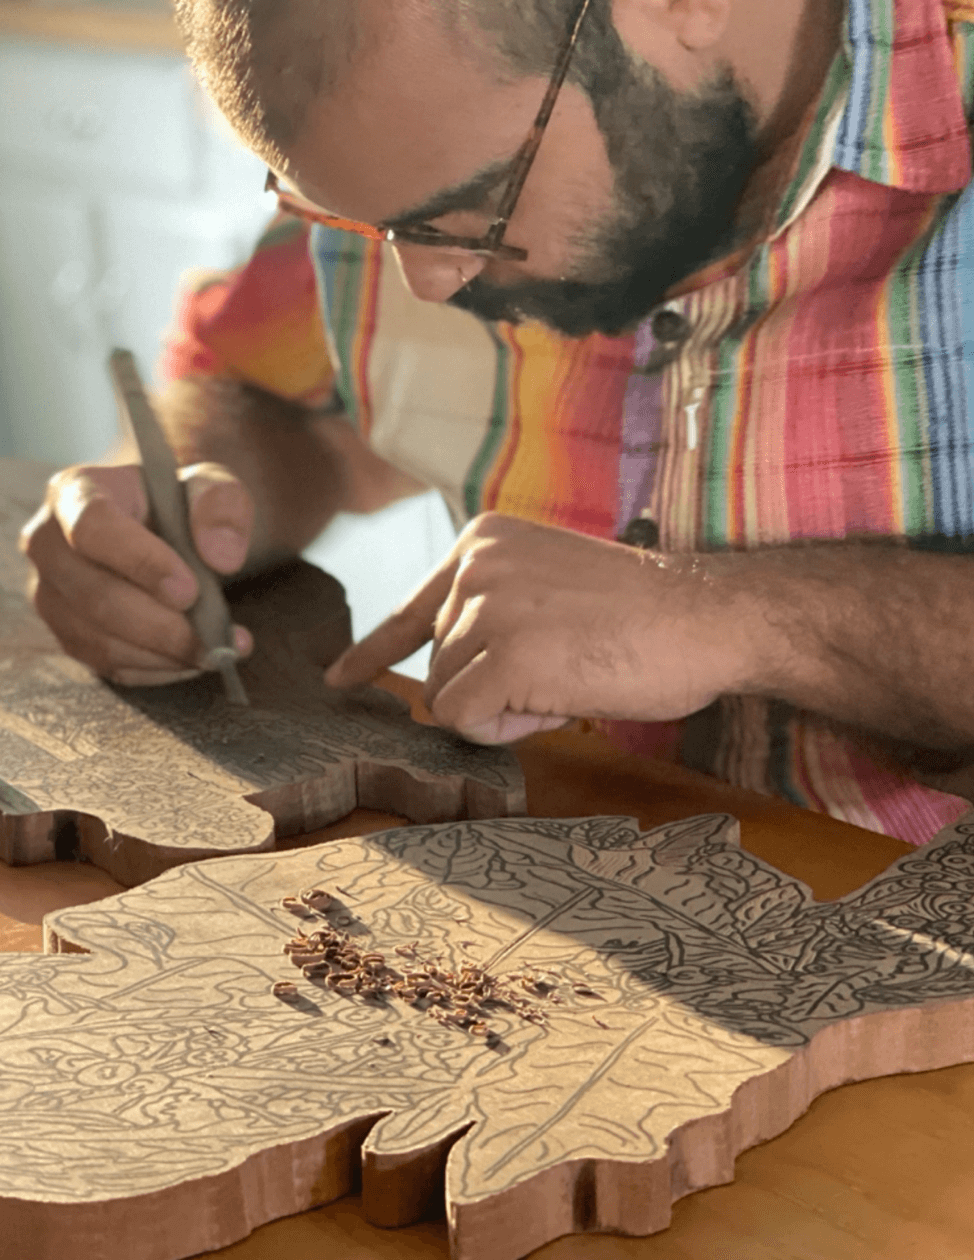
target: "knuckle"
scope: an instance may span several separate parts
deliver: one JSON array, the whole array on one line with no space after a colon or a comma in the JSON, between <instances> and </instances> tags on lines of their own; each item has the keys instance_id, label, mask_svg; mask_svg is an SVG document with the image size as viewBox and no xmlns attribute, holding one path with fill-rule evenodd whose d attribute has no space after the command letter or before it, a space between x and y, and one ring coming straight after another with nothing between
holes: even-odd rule
<instances>
[{"instance_id":1,"label":"knuckle","mask_svg":"<svg viewBox=\"0 0 974 1260\"><path fill-rule=\"evenodd\" d=\"M442 693L434 702L431 711L436 719L440 724L453 730L462 731L474 724L474 717L471 705L467 702L453 700L449 697L442 697Z\"/></svg>"},{"instance_id":2,"label":"knuckle","mask_svg":"<svg viewBox=\"0 0 974 1260\"><path fill-rule=\"evenodd\" d=\"M103 501L96 499L86 504L69 525L63 528L66 539L70 546L81 554L85 554L90 550L98 532L99 519L102 514Z\"/></svg>"},{"instance_id":3,"label":"knuckle","mask_svg":"<svg viewBox=\"0 0 974 1260\"><path fill-rule=\"evenodd\" d=\"M45 504L55 511L60 505L76 503L80 499L90 498L99 489L103 474L119 470L100 468L94 465L74 465L57 472L48 479L45 495Z\"/></svg>"},{"instance_id":4,"label":"knuckle","mask_svg":"<svg viewBox=\"0 0 974 1260\"><path fill-rule=\"evenodd\" d=\"M459 565L454 582L455 590L465 601L487 593L501 575L504 569L503 558L491 545L486 545L466 554Z\"/></svg>"},{"instance_id":5,"label":"knuckle","mask_svg":"<svg viewBox=\"0 0 974 1260\"><path fill-rule=\"evenodd\" d=\"M480 591L482 567L472 556L460 565L454 579L454 591L464 602Z\"/></svg>"},{"instance_id":6,"label":"knuckle","mask_svg":"<svg viewBox=\"0 0 974 1260\"><path fill-rule=\"evenodd\" d=\"M77 482L92 475L93 470L90 466L82 465L76 465L64 468L53 474L47 481L45 499L49 503L55 500L69 488L73 488Z\"/></svg>"},{"instance_id":7,"label":"knuckle","mask_svg":"<svg viewBox=\"0 0 974 1260\"><path fill-rule=\"evenodd\" d=\"M141 555L133 559L130 569L126 575L133 584L150 593L155 590L160 580L169 574L168 567L161 564L151 556Z\"/></svg>"},{"instance_id":8,"label":"knuckle","mask_svg":"<svg viewBox=\"0 0 974 1260\"><path fill-rule=\"evenodd\" d=\"M57 473L49 480L45 501L63 528L66 536L73 536L77 523L91 513L104 516L119 512L138 520L145 519L147 510L141 466L137 465L104 466L98 465L76 465Z\"/></svg>"},{"instance_id":9,"label":"knuckle","mask_svg":"<svg viewBox=\"0 0 974 1260\"><path fill-rule=\"evenodd\" d=\"M482 513L472 519L461 534L460 539L466 537L482 546L489 544L498 545L525 531L536 527L530 522L492 510Z\"/></svg>"},{"instance_id":10,"label":"knuckle","mask_svg":"<svg viewBox=\"0 0 974 1260\"><path fill-rule=\"evenodd\" d=\"M509 519L503 514L494 510L489 510L479 514L470 521L463 533L469 532L473 537L491 537L502 531Z\"/></svg>"},{"instance_id":11,"label":"knuckle","mask_svg":"<svg viewBox=\"0 0 974 1260\"><path fill-rule=\"evenodd\" d=\"M178 478L185 482L195 481L207 485L217 482L228 483L238 483L238 479L232 471L225 466L213 461L197 461L192 464L181 466L178 471Z\"/></svg>"},{"instance_id":12,"label":"knuckle","mask_svg":"<svg viewBox=\"0 0 974 1260\"><path fill-rule=\"evenodd\" d=\"M245 484L232 471L221 465L207 462L202 462L180 468L178 472L179 479L183 482L190 505L204 497L217 503L224 503L234 506L250 502L250 494Z\"/></svg>"}]
</instances>

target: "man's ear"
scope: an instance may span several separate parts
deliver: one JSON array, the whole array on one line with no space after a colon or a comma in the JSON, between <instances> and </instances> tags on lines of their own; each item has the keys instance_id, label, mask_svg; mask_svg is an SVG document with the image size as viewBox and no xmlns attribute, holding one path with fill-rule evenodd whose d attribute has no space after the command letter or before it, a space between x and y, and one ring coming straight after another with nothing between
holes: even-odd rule
<instances>
[{"instance_id":1,"label":"man's ear","mask_svg":"<svg viewBox=\"0 0 974 1260\"><path fill-rule=\"evenodd\" d=\"M670 42L687 54L704 53L718 44L728 28L732 0L613 0L612 9L614 23L624 43L651 63L656 60L653 55L653 45ZM665 52L660 50L665 61Z\"/></svg>"}]
</instances>

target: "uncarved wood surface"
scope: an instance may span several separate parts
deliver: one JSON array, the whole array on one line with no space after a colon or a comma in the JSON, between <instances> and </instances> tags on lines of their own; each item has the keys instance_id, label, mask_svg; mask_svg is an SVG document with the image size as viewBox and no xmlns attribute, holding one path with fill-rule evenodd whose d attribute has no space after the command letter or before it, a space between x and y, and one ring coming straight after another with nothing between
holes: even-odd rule
<instances>
[{"instance_id":1,"label":"uncarved wood surface","mask_svg":"<svg viewBox=\"0 0 974 1260\"><path fill-rule=\"evenodd\" d=\"M113 688L63 653L25 600L26 564L15 548L17 531L42 494L43 476L35 466L3 462L0 469L0 855L10 864L30 864L79 851L124 885L140 882L178 863L223 853L267 850L278 839L320 828L359 806L390 811L416 821L508 815L525 809L523 780L517 761L508 750L477 748L444 731L412 722L405 702L371 687L351 695L326 689L321 670L350 642L350 622L342 588L335 580L302 562L230 589L234 617L254 632L255 655L239 668L252 704L245 708L228 703L216 674L166 688Z\"/></svg>"},{"instance_id":2,"label":"uncarved wood surface","mask_svg":"<svg viewBox=\"0 0 974 1260\"><path fill-rule=\"evenodd\" d=\"M649 1233L666 1227L671 1199L732 1177L735 1152L782 1130L822 1091L847 1080L973 1058L974 821L959 825L837 904L814 903L807 889L737 848L734 822L711 815L641 835L630 819L504 820L396 830L307 849L186 866L96 905L49 915L51 940L92 956L11 958L0 963L3 1147L0 1255L53 1256L66 1236L91 1260L182 1256L219 1246L270 1217L342 1195L353 1182L359 1146L365 1142L365 1202L387 1220L394 1202L406 1216L424 1197L405 1193L418 1166L429 1175L451 1142L446 1178L452 1255L470 1260L507 1260L572 1229ZM492 973L548 969L553 987L542 1026L499 1008L489 1015L500 1049L398 1000L373 1004L303 979L280 952L296 921L278 906L281 896L310 885L330 889L339 902L325 913L387 958L410 942L454 972L472 958ZM289 975L298 979L299 999L288 1006L270 995L270 984Z\"/></svg>"}]
</instances>

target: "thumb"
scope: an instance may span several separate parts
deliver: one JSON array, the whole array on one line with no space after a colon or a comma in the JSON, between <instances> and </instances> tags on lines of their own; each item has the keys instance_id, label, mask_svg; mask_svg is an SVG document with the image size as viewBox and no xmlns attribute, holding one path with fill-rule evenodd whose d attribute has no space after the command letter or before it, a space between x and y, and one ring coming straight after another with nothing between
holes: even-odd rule
<instances>
[{"instance_id":1,"label":"thumb","mask_svg":"<svg viewBox=\"0 0 974 1260\"><path fill-rule=\"evenodd\" d=\"M246 558L252 536L255 513L254 502L246 486L231 472L223 466L212 463L200 463L180 469L179 475L185 486L188 506L190 529L196 549L201 559L212 569L221 574L232 574L241 568Z\"/></svg>"}]
</instances>

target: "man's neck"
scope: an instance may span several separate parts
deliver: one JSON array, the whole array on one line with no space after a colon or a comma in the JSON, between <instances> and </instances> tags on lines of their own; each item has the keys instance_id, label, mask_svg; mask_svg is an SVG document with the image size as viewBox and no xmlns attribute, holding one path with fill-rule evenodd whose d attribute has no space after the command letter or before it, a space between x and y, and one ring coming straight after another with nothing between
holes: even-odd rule
<instances>
[{"instance_id":1,"label":"man's neck","mask_svg":"<svg viewBox=\"0 0 974 1260\"><path fill-rule=\"evenodd\" d=\"M826 78L840 44L845 12L844 0L813 0L804 6L795 29L784 86L762 125L759 135L760 163L748 181L738 211L740 239L751 240L765 234L792 175L816 112Z\"/></svg>"},{"instance_id":2,"label":"man's neck","mask_svg":"<svg viewBox=\"0 0 974 1260\"><path fill-rule=\"evenodd\" d=\"M822 90L827 74L841 43L841 32L845 17L845 0L805 0L795 29L782 88L777 100L762 123L759 140L763 152L769 159L802 128L810 107L814 105Z\"/></svg>"}]
</instances>

